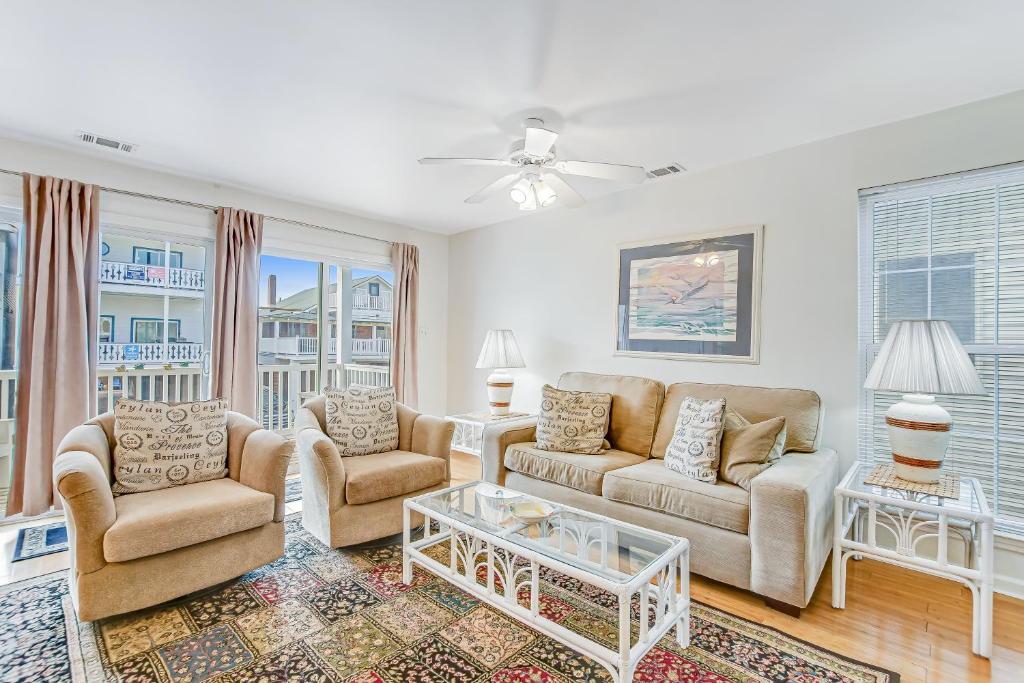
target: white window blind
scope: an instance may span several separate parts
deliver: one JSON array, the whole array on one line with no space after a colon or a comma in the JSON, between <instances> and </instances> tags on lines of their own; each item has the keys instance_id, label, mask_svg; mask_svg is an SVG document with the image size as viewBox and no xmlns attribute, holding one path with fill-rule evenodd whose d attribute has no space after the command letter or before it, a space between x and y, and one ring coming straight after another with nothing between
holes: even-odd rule
<instances>
[{"instance_id":1,"label":"white window blind","mask_svg":"<svg viewBox=\"0 0 1024 683\"><path fill-rule=\"evenodd\" d=\"M905 318L935 318L949 320L969 353L988 392L986 396L941 396L936 399L951 413L954 422L952 440L945 467L979 479L997 516L997 529L1024 536L1024 163L861 191L860 196L860 322L861 382L891 324ZM866 462L883 462L892 459L883 417L886 411L899 397L895 393L863 391L859 413L859 457Z\"/></svg>"}]
</instances>

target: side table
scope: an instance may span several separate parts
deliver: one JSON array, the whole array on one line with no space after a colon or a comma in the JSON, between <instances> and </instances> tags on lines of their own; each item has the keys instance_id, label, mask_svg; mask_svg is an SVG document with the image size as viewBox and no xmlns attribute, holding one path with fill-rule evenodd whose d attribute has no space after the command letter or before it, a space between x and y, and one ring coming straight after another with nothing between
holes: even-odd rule
<instances>
[{"instance_id":1,"label":"side table","mask_svg":"<svg viewBox=\"0 0 1024 683\"><path fill-rule=\"evenodd\" d=\"M484 430L487 426L515 420L522 420L534 416L529 413L522 412L503 415L492 415L488 412L475 412L446 416L456 423L451 448L470 453L480 458Z\"/></svg>"},{"instance_id":2,"label":"side table","mask_svg":"<svg viewBox=\"0 0 1024 683\"><path fill-rule=\"evenodd\" d=\"M961 476L959 498L955 499L865 484L864 480L871 470L871 466L858 462L851 467L835 489L834 542L832 559L833 585L832 607L845 609L847 563L851 556L858 560L863 556L909 569L958 581L971 589L973 606L973 653L991 658L992 646L993 563L993 518L978 479ZM950 562L948 540L951 533L958 535L965 544L963 562Z\"/></svg>"}]
</instances>

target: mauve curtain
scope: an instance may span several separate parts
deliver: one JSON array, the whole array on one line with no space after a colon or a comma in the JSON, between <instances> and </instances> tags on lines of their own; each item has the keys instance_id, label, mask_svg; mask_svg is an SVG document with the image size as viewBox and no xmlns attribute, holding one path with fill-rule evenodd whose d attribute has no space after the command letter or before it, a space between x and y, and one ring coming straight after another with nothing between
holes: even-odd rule
<instances>
[{"instance_id":1,"label":"mauve curtain","mask_svg":"<svg viewBox=\"0 0 1024 683\"><path fill-rule=\"evenodd\" d=\"M99 187L69 180L23 174L24 226L24 263L21 301L14 460L7 514L37 515L46 511L57 501L52 486L52 471L55 449L68 431L92 417L97 387L96 378L99 240Z\"/></svg>"},{"instance_id":2,"label":"mauve curtain","mask_svg":"<svg viewBox=\"0 0 1024 683\"><path fill-rule=\"evenodd\" d=\"M394 272L393 335L392 383L395 389L397 400L413 408L418 407L417 366L417 313L419 252L417 246L396 242L392 247L392 265Z\"/></svg>"},{"instance_id":3,"label":"mauve curtain","mask_svg":"<svg viewBox=\"0 0 1024 683\"><path fill-rule=\"evenodd\" d=\"M217 220L212 359L212 397L228 399L232 409L256 419L259 262L263 230L263 216L242 210L222 207L217 210Z\"/></svg>"}]
</instances>

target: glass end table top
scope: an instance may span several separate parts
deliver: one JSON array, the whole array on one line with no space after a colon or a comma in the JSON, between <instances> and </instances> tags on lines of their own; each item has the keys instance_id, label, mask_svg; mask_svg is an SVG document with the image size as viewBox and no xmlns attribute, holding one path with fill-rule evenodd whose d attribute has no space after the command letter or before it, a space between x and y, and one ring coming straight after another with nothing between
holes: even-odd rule
<instances>
[{"instance_id":1,"label":"glass end table top","mask_svg":"<svg viewBox=\"0 0 1024 683\"><path fill-rule=\"evenodd\" d=\"M989 515L990 511L976 479L959 474L959 498L955 499L899 489L884 487L863 482L877 464L856 463L839 485L854 494L868 494L886 499L897 505L901 502L908 501L950 510L959 510L977 515Z\"/></svg>"},{"instance_id":2,"label":"glass end table top","mask_svg":"<svg viewBox=\"0 0 1024 683\"><path fill-rule=\"evenodd\" d=\"M419 497L412 501L429 511L460 522L574 567L596 574L610 581L627 582L648 568L664 554L679 549L682 539L632 526L602 516L573 509L539 498L483 482L473 482ZM513 505L532 501L551 507L552 513L539 521L521 521L512 514Z\"/></svg>"}]
</instances>

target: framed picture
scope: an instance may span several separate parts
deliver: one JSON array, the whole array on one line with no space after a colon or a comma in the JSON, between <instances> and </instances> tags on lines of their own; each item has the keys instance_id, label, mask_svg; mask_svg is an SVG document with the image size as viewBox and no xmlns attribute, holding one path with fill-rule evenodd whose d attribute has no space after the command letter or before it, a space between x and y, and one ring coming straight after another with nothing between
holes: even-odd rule
<instances>
[{"instance_id":1,"label":"framed picture","mask_svg":"<svg viewBox=\"0 0 1024 683\"><path fill-rule=\"evenodd\" d=\"M708 234L692 235L619 245L616 326L616 355L651 357L688 360L758 363L760 279L763 226L754 225Z\"/></svg>"}]
</instances>

